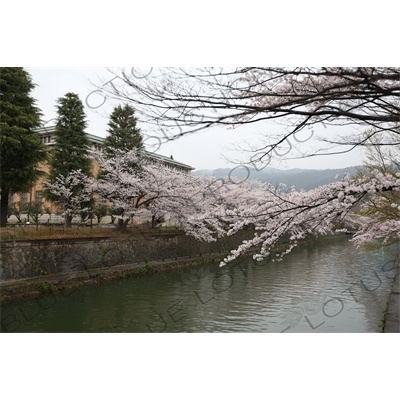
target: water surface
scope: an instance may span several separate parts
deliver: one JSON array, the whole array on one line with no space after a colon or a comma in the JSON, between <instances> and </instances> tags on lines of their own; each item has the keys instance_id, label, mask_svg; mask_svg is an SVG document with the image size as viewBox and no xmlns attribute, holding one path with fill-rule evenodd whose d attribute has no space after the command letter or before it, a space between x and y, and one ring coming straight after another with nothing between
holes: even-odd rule
<instances>
[{"instance_id":1,"label":"water surface","mask_svg":"<svg viewBox=\"0 0 400 400\"><path fill-rule=\"evenodd\" d=\"M19 300L2 306L2 332L203 332L380 332L379 326L395 272L394 255L377 250L371 251L356 248L346 238L298 248L280 262L267 262L257 263L249 258L220 269L217 264L212 264L144 277L127 279L69 291L45 295L38 298Z\"/></svg>"}]
</instances>

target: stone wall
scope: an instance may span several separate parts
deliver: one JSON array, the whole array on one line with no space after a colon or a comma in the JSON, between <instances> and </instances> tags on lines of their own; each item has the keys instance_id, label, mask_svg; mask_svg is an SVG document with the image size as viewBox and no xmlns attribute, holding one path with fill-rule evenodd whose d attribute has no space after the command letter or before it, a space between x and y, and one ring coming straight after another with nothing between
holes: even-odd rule
<instances>
[{"instance_id":1,"label":"stone wall","mask_svg":"<svg viewBox=\"0 0 400 400\"><path fill-rule=\"evenodd\" d=\"M189 236L174 236L158 237L149 235L148 237L129 237L121 239L55 240L47 240L27 242L13 242L1 243L0 281L4 281L83 271L101 268L111 268L118 265L167 260L171 260L181 257L198 257L213 253L227 253L241 244L243 240L250 239L254 233L250 231L243 231L231 237L222 238L213 243L200 242Z\"/></svg>"}]
</instances>

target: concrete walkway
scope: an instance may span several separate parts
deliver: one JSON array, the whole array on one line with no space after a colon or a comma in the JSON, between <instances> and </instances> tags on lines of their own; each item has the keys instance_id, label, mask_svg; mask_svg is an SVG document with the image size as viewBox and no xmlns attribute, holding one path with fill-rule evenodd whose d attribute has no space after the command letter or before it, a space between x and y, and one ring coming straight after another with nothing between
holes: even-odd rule
<instances>
[{"instance_id":1,"label":"concrete walkway","mask_svg":"<svg viewBox=\"0 0 400 400\"><path fill-rule=\"evenodd\" d=\"M393 287L389 302L388 309L388 314L386 317L386 323L384 333L400 333L400 265L398 271Z\"/></svg>"}]
</instances>

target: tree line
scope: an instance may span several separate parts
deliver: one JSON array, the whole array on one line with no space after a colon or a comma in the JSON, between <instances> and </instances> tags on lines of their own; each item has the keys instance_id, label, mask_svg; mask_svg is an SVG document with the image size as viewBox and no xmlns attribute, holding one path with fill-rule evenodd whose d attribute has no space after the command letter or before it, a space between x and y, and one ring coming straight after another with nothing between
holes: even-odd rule
<instances>
[{"instance_id":1,"label":"tree line","mask_svg":"<svg viewBox=\"0 0 400 400\"><path fill-rule=\"evenodd\" d=\"M76 93L68 93L57 101L57 122L55 128L55 146L51 149L41 142L36 130L42 126L42 112L36 105L36 101L30 94L35 86L29 74L22 68L1 68L1 226L6 226L7 218L13 215L21 222L21 214L26 213L35 223L44 214L50 211L34 201L24 204L10 201L14 193L28 192L34 184L45 175L42 169L44 162L49 165L50 170L46 180L43 196L47 200L58 205L64 201L61 197L46 188L46 184L53 184L59 180L61 176L66 177L74 171L79 170L88 178L92 176L92 157L89 140L85 132L88 124L82 102ZM104 155L110 159L117 149L143 149L143 139L132 107L126 104L115 107L110 117L108 135L104 143ZM87 202L79 204L79 213L83 221L89 216L88 211L99 220L109 211L105 204L95 204L94 196L90 196ZM70 227L74 213L67 213L64 211L66 227ZM78 185L73 188L74 196L83 191L83 185Z\"/></svg>"}]
</instances>

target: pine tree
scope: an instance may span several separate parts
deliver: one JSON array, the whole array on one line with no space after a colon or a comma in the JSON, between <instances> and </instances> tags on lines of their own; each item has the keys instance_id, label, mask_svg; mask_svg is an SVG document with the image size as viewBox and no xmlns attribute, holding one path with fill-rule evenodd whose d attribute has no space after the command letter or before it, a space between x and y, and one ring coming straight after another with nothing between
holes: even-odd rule
<instances>
[{"instance_id":1,"label":"pine tree","mask_svg":"<svg viewBox=\"0 0 400 400\"><path fill-rule=\"evenodd\" d=\"M9 197L10 193L17 193L29 190L43 173L40 169L40 163L46 161L47 155L47 147L41 143L39 136L35 133L35 129L41 126L41 110L35 105L36 101L30 94L35 86L28 72L22 68L12 67L1 67L0 72L0 150L1 166L0 175L1 197L0 203L1 223L2 227L6 226Z\"/></svg>"},{"instance_id":2,"label":"pine tree","mask_svg":"<svg viewBox=\"0 0 400 400\"><path fill-rule=\"evenodd\" d=\"M74 93L67 93L64 97L60 98L57 105L58 119L55 132L56 140L56 144L50 162L50 172L48 181L52 184L55 183L58 177L62 176L66 179L71 172L79 170L86 176L91 176L91 160L89 156L89 140L85 132L87 126L86 117L83 104L78 95ZM56 194L52 193L48 190L44 190L44 195L46 199L57 202L58 198ZM66 226L70 228L72 220L72 215L66 216ZM79 190L78 186L73 190Z\"/></svg>"},{"instance_id":3,"label":"pine tree","mask_svg":"<svg viewBox=\"0 0 400 400\"><path fill-rule=\"evenodd\" d=\"M105 139L104 146L104 152L107 158L111 158L115 155L113 149L118 149L126 152L135 149L140 151L144 149L143 140L140 130L137 126L137 120L134 109L127 104L123 106L120 105L115 108L110 116L110 120L108 124L109 128L107 131L110 135Z\"/></svg>"},{"instance_id":4,"label":"pine tree","mask_svg":"<svg viewBox=\"0 0 400 400\"><path fill-rule=\"evenodd\" d=\"M86 117L83 104L78 95L73 93L67 93L64 97L59 99L57 107L58 119L55 132L56 138L56 143L50 164L50 181L53 182L58 175L66 175L72 171L80 169L85 174L89 176L91 172L91 161L89 155L89 140L85 132L87 125Z\"/></svg>"},{"instance_id":5,"label":"pine tree","mask_svg":"<svg viewBox=\"0 0 400 400\"><path fill-rule=\"evenodd\" d=\"M104 153L104 158L109 160L121 157L121 151L123 155L133 150L140 151L144 149L143 139L140 130L137 126L137 119L135 116L135 111L130 105L126 104L124 106L119 105L115 108L110 116L110 120L108 124L109 128L107 131L110 135L105 138L103 154ZM141 168L140 163L134 162L126 165L126 170L134 176L140 176L141 172ZM129 220L118 219L117 229L124 230ZM123 209L118 207L113 210L116 214L123 214ZM101 171L99 175L102 179L107 179L107 172ZM140 160L140 156L136 159Z\"/></svg>"}]
</instances>

